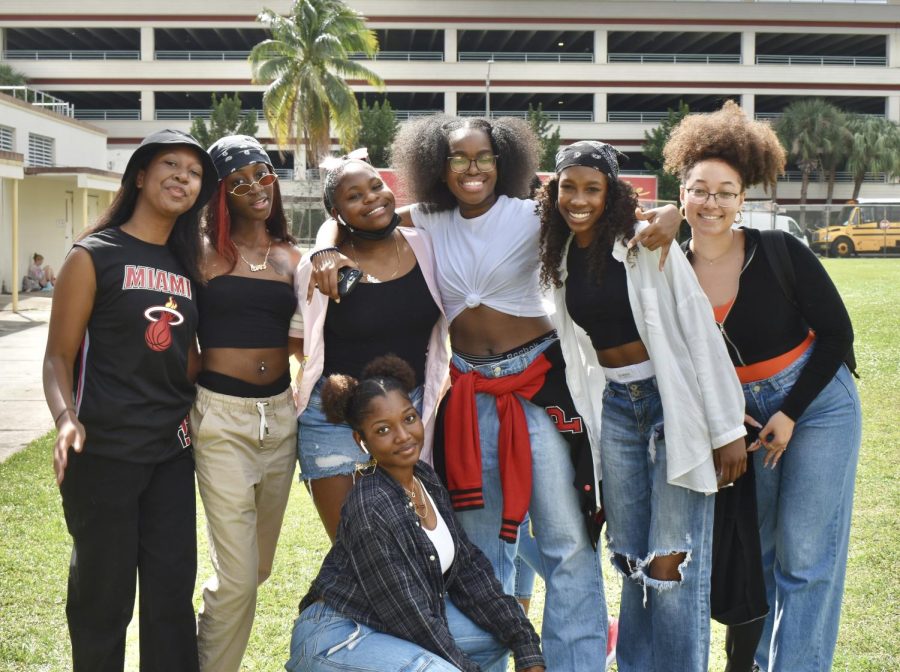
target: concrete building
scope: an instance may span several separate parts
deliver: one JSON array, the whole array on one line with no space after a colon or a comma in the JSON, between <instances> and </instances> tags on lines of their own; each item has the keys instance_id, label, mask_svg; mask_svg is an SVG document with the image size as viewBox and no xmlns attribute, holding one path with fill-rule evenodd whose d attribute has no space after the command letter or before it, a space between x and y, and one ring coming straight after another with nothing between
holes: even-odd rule
<instances>
[{"instance_id":1,"label":"concrete building","mask_svg":"<svg viewBox=\"0 0 900 672\"><path fill-rule=\"evenodd\" d=\"M642 170L641 146L644 134L683 99L695 112L717 109L725 99L734 99L758 118L773 119L798 97L821 96L847 110L900 120L900 0L841 2L740 0L692 1L484 0L348 0L348 4L365 14L380 40L381 53L368 65L388 82L384 95L356 84L359 98L387 97L402 118L439 111L463 115L523 115L530 105L540 104L560 126L563 139L597 138L612 142L632 156L625 170ZM260 109L262 87L251 83L246 57L252 46L267 36L254 16L264 5L286 14L290 0L250 3L238 0L186 4L172 0L158 0L154 4L42 0L39 11L25 4L0 7L0 46L5 60L28 76L32 85L73 104L75 117L99 126L109 134L108 170L120 170L138 141L151 130L167 126L187 129L195 116L207 114L211 92L241 92L245 108ZM899 187L876 175L864 187L866 197L897 196ZM778 187L779 200L789 202L799 196L798 174L793 170ZM288 153L278 167L288 176L294 160ZM840 182L836 200L849 197L849 184ZM825 187L813 184L811 200L822 199ZM267 135L261 116L260 135Z\"/></svg>"},{"instance_id":2,"label":"concrete building","mask_svg":"<svg viewBox=\"0 0 900 672\"><path fill-rule=\"evenodd\" d=\"M58 269L76 236L95 219L109 203L119 185L120 175L107 170L107 136L104 130L54 110L58 104L45 97L35 100L31 91L27 102L0 91L0 225L0 284L5 294L16 292L35 252L43 254L45 262ZM25 98L25 90L9 91Z\"/></svg>"}]
</instances>

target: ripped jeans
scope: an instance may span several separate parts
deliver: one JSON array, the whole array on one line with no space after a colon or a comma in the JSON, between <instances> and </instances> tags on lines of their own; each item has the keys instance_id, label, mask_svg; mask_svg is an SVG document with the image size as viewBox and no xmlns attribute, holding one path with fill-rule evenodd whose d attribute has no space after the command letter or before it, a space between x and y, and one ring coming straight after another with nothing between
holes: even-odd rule
<instances>
[{"instance_id":1,"label":"ripped jeans","mask_svg":"<svg viewBox=\"0 0 900 672\"><path fill-rule=\"evenodd\" d=\"M667 483L663 411L655 377L623 384L608 381L603 396L601 447L604 506L606 513L608 545L614 566L628 578L623 581L617 659L619 672L647 672L675 670L682 672L707 672L710 624L709 601L714 504L715 498ZM651 560L671 554L686 554L685 560L678 566L681 581L664 581L651 578Z\"/></svg>"}]
</instances>

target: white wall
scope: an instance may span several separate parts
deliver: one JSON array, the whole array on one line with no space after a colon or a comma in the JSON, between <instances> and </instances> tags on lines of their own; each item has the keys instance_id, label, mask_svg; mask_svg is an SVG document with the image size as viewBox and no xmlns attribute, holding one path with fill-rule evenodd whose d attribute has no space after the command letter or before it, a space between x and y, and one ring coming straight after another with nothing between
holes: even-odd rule
<instances>
[{"instance_id":1,"label":"white wall","mask_svg":"<svg viewBox=\"0 0 900 672\"><path fill-rule=\"evenodd\" d=\"M3 125L14 129L14 145L12 151L25 155L27 166L28 140L29 132L55 138L54 165L68 167L88 167L106 170L106 134L102 129L55 114L43 111L33 106L0 93L0 120Z\"/></svg>"}]
</instances>

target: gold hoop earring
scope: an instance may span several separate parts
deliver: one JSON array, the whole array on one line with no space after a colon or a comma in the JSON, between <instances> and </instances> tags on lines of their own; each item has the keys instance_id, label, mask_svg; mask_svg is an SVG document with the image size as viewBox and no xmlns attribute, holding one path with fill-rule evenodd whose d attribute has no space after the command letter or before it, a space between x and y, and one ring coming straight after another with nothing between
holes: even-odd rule
<instances>
[{"instance_id":1,"label":"gold hoop earring","mask_svg":"<svg viewBox=\"0 0 900 672\"><path fill-rule=\"evenodd\" d=\"M372 455L368 462L362 463L356 465L356 470L359 474L364 475L370 475L374 474L377 469L378 465L377 459Z\"/></svg>"},{"instance_id":2,"label":"gold hoop earring","mask_svg":"<svg viewBox=\"0 0 900 672\"><path fill-rule=\"evenodd\" d=\"M735 223L738 224L742 224L744 219L742 211L738 211L735 218Z\"/></svg>"},{"instance_id":3,"label":"gold hoop earring","mask_svg":"<svg viewBox=\"0 0 900 672\"><path fill-rule=\"evenodd\" d=\"M686 220L686 214L684 205L682 204L680 207L678 212L683 220Z\"/></svg>"}]
</instances>

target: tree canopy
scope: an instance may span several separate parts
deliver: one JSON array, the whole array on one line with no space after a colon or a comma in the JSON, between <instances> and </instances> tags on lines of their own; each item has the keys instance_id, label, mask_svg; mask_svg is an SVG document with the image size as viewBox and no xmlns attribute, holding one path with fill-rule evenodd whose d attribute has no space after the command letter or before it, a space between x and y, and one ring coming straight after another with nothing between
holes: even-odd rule
<instances>
[{"instance_id":1,"label":"tree canopy","mask_svg":"<svg viewBox=\"0 0 900 672\"><path fill-rule=\"evenodd\" d=\"M195 119L192 124L190 132L200 143L204 147L210 147L217 139L230 135L242 135L255 136L258 128L255 112L242 112L242 106L240 96L237 92L232 96L226 94L219 98L214 92L211 96L211 115L208 123L202 119Z\"/></svg>"}]
</instances>

